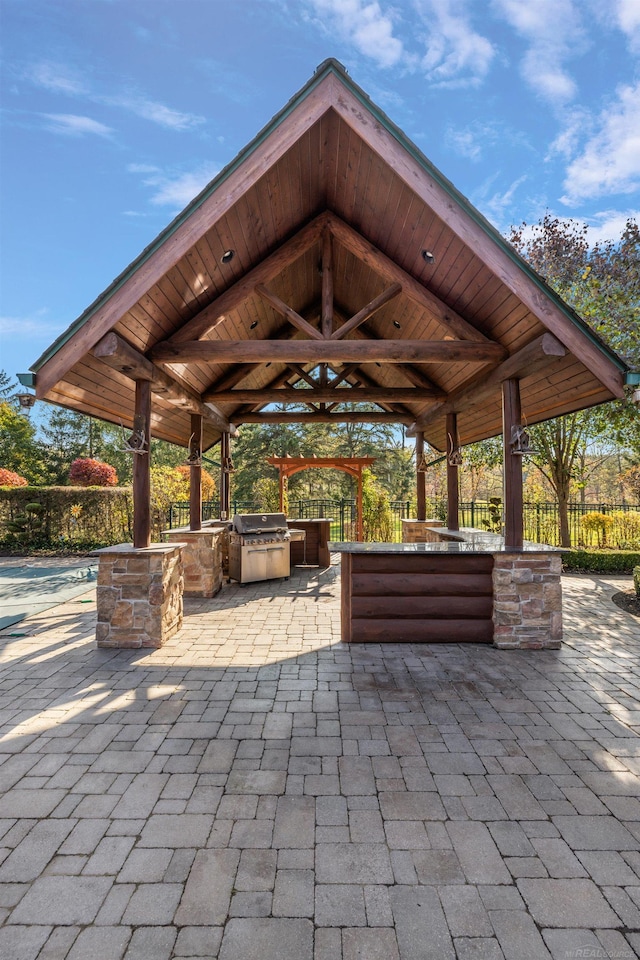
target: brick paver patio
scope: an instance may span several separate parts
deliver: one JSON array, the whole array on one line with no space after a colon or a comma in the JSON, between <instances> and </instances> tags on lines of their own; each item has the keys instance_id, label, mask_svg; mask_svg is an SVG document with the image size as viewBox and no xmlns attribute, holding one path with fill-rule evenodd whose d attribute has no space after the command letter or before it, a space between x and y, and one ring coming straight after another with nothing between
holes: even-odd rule
<instances>
[{"instance_id":1,"label":"brick paver patio","mask_svg":"<svg viewBox=\"0 0 640 960\"><path fill-rule=\"evenodd\" d=\"M23 622L19 636L1 633L0 818L0 957L5 960L165 960L190 957L226 960L531 960L638 956L640 949L640 621L614 607L609 596L631 580L565 578L565 646L556 652L508 652L472 645L340 645L338 571L298 568L288 583L228 586L212 601L188 601L182 633L160 650L111 652L94 647L95 605L71 602Z\"/></svg>"}]
</instances>

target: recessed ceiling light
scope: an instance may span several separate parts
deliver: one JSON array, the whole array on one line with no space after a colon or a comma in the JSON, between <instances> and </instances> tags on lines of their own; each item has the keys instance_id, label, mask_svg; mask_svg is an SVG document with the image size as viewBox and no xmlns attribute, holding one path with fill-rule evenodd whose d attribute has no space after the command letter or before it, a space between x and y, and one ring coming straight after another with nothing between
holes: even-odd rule
<instances>
[{"instance_id":1,"label":"recessed ceiling light","mask_svg":"<svg viewBox=\"0 0 640 960\"><path fill-rule=\"evenodd\" d=\"M435 262L435 256L432 251L425 249L422 252L422 257L425 262L431 264Z\"/></svg>"},{"instance_id":2,"label":"recessed ceiling light","mask_svg":"<svg viewBox=\"0 0 640 960\"><path fill-rule=\"evenodd\" d=\"M401 329L401 325L399 321L395 320L393 322L393 326L397 329Z\"/></svg>"},{"instance_id":3,"label":"recessed ceiling light","mask_svg":"<svg viewBox=\"0 0 640 960\"><path fill-rule=\"evenodd\" d=\"M231 249L227 249L223 254L221 258L221 262L225 264L230 262L235 256L235 251Z\"/></svg>"},{"instance_id":4,"label":"recessed ceiling light","mask_svg":"<svg viewBox=\"0 0 640 960\"><path fill-rule=\"evenodd\" d=\"M258 326L258 322L259 321L255 320L250 324L250 329L252 330L256 328Z\"/></svg>"}]
</instances>

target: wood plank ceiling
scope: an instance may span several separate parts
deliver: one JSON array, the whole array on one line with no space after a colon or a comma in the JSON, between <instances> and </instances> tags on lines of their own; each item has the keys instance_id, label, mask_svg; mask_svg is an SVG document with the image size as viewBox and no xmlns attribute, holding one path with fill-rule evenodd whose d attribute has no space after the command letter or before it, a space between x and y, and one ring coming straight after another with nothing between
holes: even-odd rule
<instances>
[{"instance_id":1,"label":"wood plank ceiling","mask_svg":"<svg viewBox=\"0 0 640 960\"><path fill-rule=\"evenodd\" d=\"M152 430L154 436L187 445L190 433L189 412L205 412L205 447L210 446L231 423L347 418L391 420L424 429L426 439L439 450L445 448L445 413L456 412L462 444L501 432L500 382L507 376L520 377L523 414L529 424L621 396L626 367L544 285L486 222L370 102L335 61L327 61L288 106L34 365L37 395L117 423L131 425L135 376L153 381Z\"/></svg>"}]
</instances>

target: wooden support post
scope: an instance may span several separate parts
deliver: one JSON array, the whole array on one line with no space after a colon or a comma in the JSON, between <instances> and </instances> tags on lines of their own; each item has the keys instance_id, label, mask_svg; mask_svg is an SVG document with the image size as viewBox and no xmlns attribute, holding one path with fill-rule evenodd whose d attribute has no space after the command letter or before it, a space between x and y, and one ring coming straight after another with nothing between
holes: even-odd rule
<instances>
[{"instance_id":1,"label":"wooden support post","mask_svg":"<svg viewBox=\"0 0 640 960\"><path fill-rule=\"evenodd\" d=\"M426 475L424 471L417 470L416 475L417 520L422 521L426 520ZM420 465L424 455L424 434L421 430L416 433L415 444L416 468Z\"/></svg>"},{"instance_id":2,"label":"wooden support post","mask_svg":"<svg viewBox=\"0 0 640 960\"><path fill-rule=\"evenodd\" d=\"M455 413L448 413L446 419L446 427L448 448L447 465L447 527L451 530L459 530L459 499L458 466L450 462L453 453L457 453L459 446L459 440L457 426L457 417Z\"/></svg>"},{"instance_id":3,"label":"wooden support post","mask_svg":"<svg viewBox=\"0 0 640 960\"><path fill-rule=\"evenodd\" d=\"M230 506L230 475L228 470L228 466L230 462L230 436L229 432L225 431L221 434L220 446L221 466L220 491L220 519L225 520L229 520Z\"/></svg>"},{"instance_id":4,"label":"wooden support post","mask_svg":"<svg viewBox=\"0 0 640 960\"><path fill-rule=\"evenodd\" d=\"M202 527L202 447L203 437L202 416L198 414L191 414L191 434L189 442L190 477L190 531L200 531Z\"/></svg>"},{"instance_id":5,"label":"wooden support post","mask_svg":"<svg viewBox=\"0 0 640 960\"><path fill-rule=\"evenodd\" d=\"M151 383L147 380L137 380L135 388L134 432L145 438L141 448L143 452L133 454L133 493L134 515L133 525L134 529L133 544L134 548L148 548L151 541L150 480L150 428L151 406Z\"/></svg>"},{"instance_id":6,"label":"wooden support post","mask_svg":"<svg viewBox=\"0 0 640 960\"><path fill-rule=\"evenodd\" d=\"M357 494L357 542L363 542L364 538L363 505L363 486L362 469L359 469L357 479L358 483Z\"/></svg>"},{"instance_id":7,"label":"wooden support post","mask_svg":"<svg viewBox=\"0 0 640 960\"><path fill-rule=\"evenodd\" d=\"M508 379L503 382L502 387L504 466L503 470L504 482L504 511L505 518L504 539L506 547L521 548L523 544L523 489L522 456L512 452L512 428L521 424L521 408L519 379Z\"/></svg>"}]
</instances>

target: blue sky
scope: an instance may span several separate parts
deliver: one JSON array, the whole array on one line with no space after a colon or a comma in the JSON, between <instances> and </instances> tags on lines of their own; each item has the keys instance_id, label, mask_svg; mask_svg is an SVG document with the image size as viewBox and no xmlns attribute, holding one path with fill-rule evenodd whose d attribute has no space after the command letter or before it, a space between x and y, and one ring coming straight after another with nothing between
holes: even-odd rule
<instances>
[{"instance_id":1,"label":"blue sky","mask_svg":"<svg viewBox=\"0 0 640 960\"><path fill-rule=\"evenodd\" d=\"M204 185L241 150L329 56L341 60L353 78L444 174L504 233L512 223L535 221L547 211L590 224L592 238L618 238L627 215L640 216L640 0L190 0L0 0L2 47L0 262L0 366L12 375L25 371Z\"/></svg>"}]
</instances>

